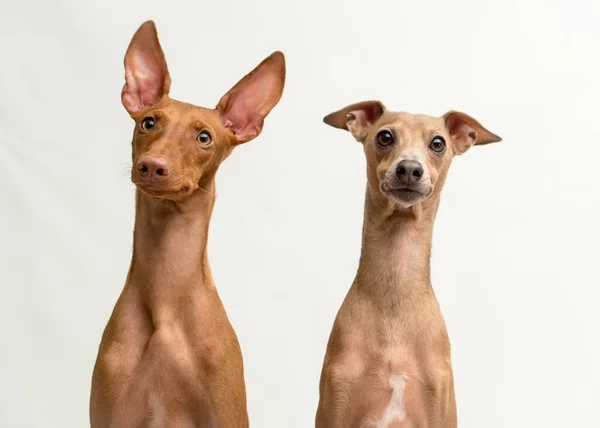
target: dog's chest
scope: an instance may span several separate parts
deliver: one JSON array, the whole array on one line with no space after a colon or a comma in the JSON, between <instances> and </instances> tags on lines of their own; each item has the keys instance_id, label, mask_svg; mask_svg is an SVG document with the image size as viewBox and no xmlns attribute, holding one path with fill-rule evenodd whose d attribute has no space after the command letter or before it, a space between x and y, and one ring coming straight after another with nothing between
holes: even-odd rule
<instances>
[{"instance_id":1,"label":"dog's chest","mask_svg":"<svg viewBox=\"0 0 600 428\"><path fill-rule=\"evenodd\" d=\"M401 427L407 427L411 426L410 420L408 419L406 407L407 403L406 390L408 378L406 375L399 374L395 374L389 377L389 401L378 399L384 403L383 408L376 411L371 410L370 415L364 418L361 424L361 428L378 428ZM375 407L382 407L379 403L372 406Z\"/></svg>"},{"instance_id":2,"label":"dog's chest","mask_svg":"<svg viewBox=\"0 0 600 428\"><path fill-rule=\"evenodd\" d=\"M139 343L115 343L108 347L103 371L106 375L106 390L112 391L112 415L117 416L120 420L131 421L130 426L140 426L152 428L196 426L199 420L206 420L203 426L211 426L211 402L201 369L201 359L197 356L185 335L175 329L156 331L147 341L142 350L137 349Z\"/></svg>"},{"instance_id":3,"label":"dog's chest","mask_svg":"<svg viewBox=\"0 0 600 428\"><path fill-rule=\"evenodd\" d=\"M342 411L350 426L371 427L407 427L413 425L419 426L422 409L433 405L441 414L447 405L451 391L451 369L447 335L444 326L440 322L428 323L426 319L414 324L411 316L376 316L355 305L353 313L349 311L338 318L339 324L334 328L335 332L327 361L325 394L328 402L346 403L342 406L353 411Z\"/></svg>"}]
</instances>

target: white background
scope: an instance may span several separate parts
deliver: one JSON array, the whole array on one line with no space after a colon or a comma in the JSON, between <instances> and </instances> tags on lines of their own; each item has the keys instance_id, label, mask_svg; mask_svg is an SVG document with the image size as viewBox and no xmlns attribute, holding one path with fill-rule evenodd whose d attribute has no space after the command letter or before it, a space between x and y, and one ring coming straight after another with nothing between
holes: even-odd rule
<instances>
[{"instance_id":1,"label":"white background","mask_svg":"<svg viewBox=\"0 0 600 428\"><path fill-rule=\"evenodd\" d=\"M0 32L0 427L87 427L90 378L101 334L123 285L130 260L134 215L134 187L128 179L132 122L120 103L125 49L138 26L148 18L156 22L172 76L172 97L210 108L241 77L277 48L286 53L288 72L284 97L268 118L260 138L237 149L223 165L217 177L218 198L212 222L209 249L215 280L242 346L246 370L248 405L253 428L313 427L322 360L333 319L355 273L359 255L366 167L361 146L348 134L321 124L324 114L364 99L381 99L390 109L439 115L450 109L464 110L505 139L502 143L473 149L453 162L435 228L432 278L451 336L460 427L599 427L600 378L599 241L600 193L598 189L600 73L600 3L550 0L492 1L300 1L265 0L161 1L0 1Z\"/></svg>"}]
</instances>

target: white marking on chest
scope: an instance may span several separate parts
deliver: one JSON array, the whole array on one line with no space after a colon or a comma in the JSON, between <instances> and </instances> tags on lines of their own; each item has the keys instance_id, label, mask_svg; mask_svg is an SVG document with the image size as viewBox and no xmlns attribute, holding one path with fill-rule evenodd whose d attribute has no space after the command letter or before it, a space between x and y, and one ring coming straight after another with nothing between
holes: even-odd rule
<instances>
[{"instance_id":1,"label":"white marking on chest","mask_svg":"<svg viewBox=\"0 0 600 428\"><path fill-rule=\"evenodd\" d=\"M390 386L392 389L392 396L380 420L375 423L375 427L386 427L393 422L398 422L402 421L406 418L405 407L405 391L407 376L405 375L392 375L389 380Z\"/></svg>"},{"instance_id":2,"label":"white marking on chest","mask_svg":"<svg viewBox=\"0 0 600 428\"><path fill-rule=\"evenodd\" d=\"M150 417L149 427L154 428L162 428L165 423L165 416L166 414L164 406L160 398L156 392L151 392L148 401Z\"/></svg>"}]
</instances>

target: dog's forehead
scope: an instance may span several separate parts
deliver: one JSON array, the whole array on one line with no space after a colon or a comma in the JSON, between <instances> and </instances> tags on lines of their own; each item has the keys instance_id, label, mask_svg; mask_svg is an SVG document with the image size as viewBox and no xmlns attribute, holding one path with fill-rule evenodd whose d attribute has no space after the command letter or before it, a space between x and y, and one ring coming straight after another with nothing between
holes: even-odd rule
<instances>
[{"instance_id":1,"label":"dog's forehead","mask_svg":"<svg viewBox=\"0 0 600 428\"><path fill-rule=\"evenodd\" d=\"M162 101L155 106L155 111L166 119L169 126L183 126L187 128L191 128L209 126L215 133L220 124L219 114L217 110L198 106L192 104L179 101L172 99L168 99Z\"/></svg>"},{"instance_id":2,"label":"dog's forehead","mask_svg":"<svg viewBox=\"0 0 600 428\"><path fill-rule=\"evenodd\" d=\"M213 121L219 118L215 109L210 109L192 104L170 99L162 109L172 118L177 120L190 122L196 120Z\"/></svg>"},{"instance_id":3,"label":"dog's forehead","mask_svg":"<svg viewBox=\"0 0 600 428\"><path fill-rule=\"evenodd\" d=\"M387 111L380 119L378 125L385 126L392 126L401 131L413 133L428 134L434 131L443 132L445 128L445 124L443 118L420 114L413 114L405 112L395 112Z\"/></svg>"}]
</instances>

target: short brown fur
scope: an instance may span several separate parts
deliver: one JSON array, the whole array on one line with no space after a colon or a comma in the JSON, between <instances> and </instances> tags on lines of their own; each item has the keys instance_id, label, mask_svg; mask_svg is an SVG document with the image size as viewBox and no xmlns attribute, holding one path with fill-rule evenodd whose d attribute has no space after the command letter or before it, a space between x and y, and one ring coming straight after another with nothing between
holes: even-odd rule
<instances>
[{"instance_id":1,"label":"short brown fur","mask_svg":"<svg viewBox=\"0 0 600 428\"><path fill-rule=\"evenodd\" d=\"M133 38L125 57L126 81L122 96L123 103L136 124L132 145L132 180L137 186L133 257L125 285L104 332L92 380L90 418L92 428L153 427L205 427L238 428L248 426L248 420L242 356L237 337L229 321L214 284L206 251L209 223L215 199L215 175L219 166L236 145L250 140L260 133L265 117L280 99L285 79L285 64L283 54L276 52L264 61L226 94L215 109L202 108L168 98L170 77L153 21L142 25Z\"/></svg>"},{"instance_id":2,"label":"short brown fur","mask_svg":"<svg viewBox=\"0 0 600 428\"><path fill-rule=\"evenodd\" d=\"M336 317L327 348L320 384L320 398L316 418L316 428L394 427L403 428L455 428L457 420L449 340L444 320L430 283L430 262L432 231L442 188L453 156L464 152L472 145L500 141L499 137L491 133L472 118L460 112L450 112L440 118L388 111L379 101L369 101L349 106L328 116L323 120L329 125L350 131L357 140L363 143L367 161L367 184L362 251L357 275ZM392 409L393 376L406 376L401 405ZM421 167L419 178L411 182L400 169L403 160ZM446 143L443 153L433 152L433 139L441 137ZM390 141L379 134L388 130L394 142L384 147L379 142ZM384 419L385 409L394 416Z\"/></svg>"}]
</instances>

